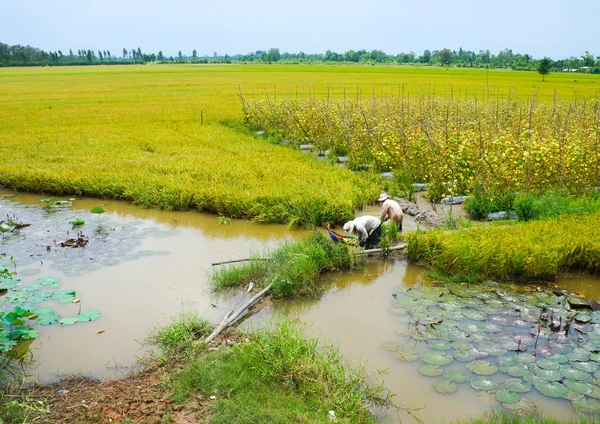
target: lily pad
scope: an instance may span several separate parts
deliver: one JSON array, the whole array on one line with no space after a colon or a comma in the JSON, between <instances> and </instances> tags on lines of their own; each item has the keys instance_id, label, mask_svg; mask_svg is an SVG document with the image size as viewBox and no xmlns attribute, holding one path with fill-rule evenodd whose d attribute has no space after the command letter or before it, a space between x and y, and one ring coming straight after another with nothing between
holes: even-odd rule
<instances>
[{"instance_id":1,"label":"lily pad","mask_svg":"<svg viewBox=\"0 0 600 424\"><path fill-rule=\"evenodd\" d=\"M419 359L419 354L413 349L406 349L404 350L400 350L396 351L394 355L396 359L403 361L415 361Z\"/></svg>"},{"instance_id":2,"label":"lily pad","mask_svg":"<svg viewBox=\"0 0 600 424\"><path fill-rule=\"evenodd\" d=\"M562 384L557 382L544 381L546 382L540 382L535 385L536 389L541 393L549 397L560 398L564 397L568 393L568 389Z\"/></svg>"},{"instance_id":3,"label":"lily pad","mask_svg":"<svg viewBox=\"0 0 600 424\"><path fill-rule=\"evenodd\" d=\"M78 316L77 315L77 320L81 322L92 321L93 321L100 317L101 313L99 311L91 310L87 310L80 312Z\"/></svg>"},{"instance_id":4,"label":"lily pad","mask_svg":"<svg viewBox=\"0 0 600 424\"><path fill-rule=\"evenodd\" d=\"M400 344L394 341L387 341L385 342L384 342L380 345L384 348L383 349L390 351L395 351L401 348Z\"/></svg>"},{"instance_id":5,"label":"lily pad","mask_svg":"<svg viewBox=\"0 0 600 424\"><path fill-rule=\"evenodd\" d=\"M573 362L571 364L574 368L585 372L594 373L598 371L599 367L597 363L593 362Z\"/></svg>"},{"instance_id":6,"label":"lily pad","mask_svg":"<svg viewBox=\"0 0 600 424\"><path fill-rule=\"evenodd\" d=\"M541 368L545 370L558 370L560 367L559 363L556 362L550 359L543 359L536 361L536 365Z\"/></svg>"},{"instance_id":7,"label":"lily pad","mask_svg":"<svg viewBox=\"0 0 600 424\"><path fill-rule=\"evenodd\" d=\"M521 417L525 417L535 415L539 413L537 405L532 401L528 399L522 399L516 403L512 404L503 404L503 407L508 411L516 416Z\"/></svg>"},{"instance_id":8,"label":"lily pad","mask_svg":"<svg viewBox=\"0 0 600 424\"><path fill-rule=\"evenodd\" d=\"M470 362L474 360L479 356L479 352L474 349L470 349L472 350L464 351L456 351L452 353L453 358L458 361L463 362Z\"/></svg>"},{"instance_id":9,"label":"lily pad","mask_svg":"<svg viewBox=\"0 0 600 424\"><path fill-rule=\"evenodd\" d=\"M516 366L509 367L502 371L513 377L524 377L531 374L531 371L524 365L514 365Z\"/></svg>"},{"instance_id":10,"label":"lily pad","mask_svg":"<svg viewBox=\"0 0 600 424\"><path fill-rule=\"evenodd\" d=\"M583 399L572 401L572 403L575 409L581 412L588 413L595 413L600 411L600 403L598 400L589 398L587 399Z\"/></svg>"},{"instance_id":11,"label":"lily pad","mask_svg":"<svg viewBox=\"0 0 600 424\"><path fill-rule=\"evenodd\" d=\"M443 374L444 370L438 366L436 365L426 364L422 364L424 365L419 366L417 370L419 373L425 376L432 377L438 376Z\"/></svg>"},{"instance_id":12,"label":"lily pad","mask_svg":"<svg viewBox=\"0 0 600 424\"><path fill-rule=\"evenodd\" d=\"M506 381L505 380L504 386L506 389L512 392L519 393L525 393L531 391L532 387L532 385L520 379L510 379Z\"/></svg>"},{"instance_id":13,"label":"lily pad","mask_svg":"<svg viewBox=\"0 0 600 424\"><path fill-rule=\"evenodd\" d=\"M443 351L451 350L452 348L451 343L443 340L434 340L429 343L429 347L434 350Z\"/></svg>"},{"instance_id":14,"label":"lily pad","mask_svg":"<svg viewBox=\"0 0 600 424\"><path fill-rule=\"evenodd\" d=\"M452 347L460 351L468 351L473 349L473 345L467 342L460 341L456 341L451 343L451 347Z\"/></svg>"},{"instance_id":15,"label":"lily pad","mask_svg":"<svg viewBox=\"0 0 600 424\"><path fill-rule=\"evenodd\" d=\"M447 380L439 380L441 381L437 381L433 384L433 388L438 392L444 394L448 394L456 392L458 389L458 385L454 383Z\"/></svg>"},{"instance_id":16,"label":"lily pad","mask_svg":"<svg viewBox=\"0 0 600 424\"><path fill-rule=\"evenodd\" d=\"M558 370L545 370L540 368L536 366L536 367L533 368L533 371L538 377L542 378L547 381L557 381L562 379L564 375Z\"/></svg>"},{"instance_id":17,"label":"lily pad","mask_svg":"<svg viewBox=\"0 0 600 424\"><path fill-rule=\"evenodd\" d=\"M520 399L520 395L517 393L511 392L507 390L498 390L495 394L495 399L504 404L512 404L517 403Z\"/></svg>"},{"instance_id":18,"label":"lily pad","mask_svg":"<svg viewBox=\"0 0 600 424\"><path fill-rule=\"evenodd\" d=\"M563 381L563 385L573 392L585 395L591 393L593 390L593 386L590 384L566 379Z\"/></svg>"},{"instance_id":19,"label":"lily pad","mask_svg":"<svg viewBox=\"0 0 600 424\"><path fill-rule=\"evenodd\" d=\"M65 325L70 325L74 324L79 321L78 320L76 317L67 317L60 319L59 323Z\"/></svg>"},{"instance_id":20,"label":"lily pad","mask_svg":"<svg viewBox=\"0 0 600 424\"><path fill-rule=\"evenodd\" d=\"M568 357L570 361L574 361L585 362L590 360L591 354L590 352L584 349L577 348L567 354L567 358Z\"/></svg>"},{"instance_id":21,"label":"lily pad","mask_svg":"<svg viewBox=\"0 0 600 424\"><path fill-rule=\"evenodd\" d=\"M494 390L498 387L498 383L490 379L485 376L473 376L471 379L471 386L477 390L486 391Z\"/></svg>"},{"instance_id":22,"label":"lily pad","mask_svg":"<svg viewBox=\"0 0 600 424\"><path fill-rule=\"evenodd\" d=\"M37 323L40 325L50 325L57 322L60 318L60 316L54 313L50 313L50 314L39 315L37 319Z\"/></svg>"},{"instance_id":23,"label":"lily pad","mask_svg":"<svg viewBox=\"0 0 600 424\"><path fill-rule=\"evenodd\" d=\"M489 361L483 360L476 360L466 365L467 369L475 374L487 376L488 375L492 375L498 372L498 367Z\"/></svg>"},{"instance_id":24,"label":"lily pad","mask_svg":"<svg viewBox=\"0 0 600 424\"><path fill-rule=\"evenodd\" d=\"M588 373L571 367L567 365L563 365L560 369L561 375L568 379L573 380L585 382L591 380L591 375Z\"/></svg>"},{"instance_id":25,"label":"lily pad","mask_svg":"<svg viewBox=\"0 0 600 424\"><path fill-rule=\"evenodd\" d=\"M464 372L460 371L447 371L443 373L443 378L449 381L457 383L464 383L469 381L471 379Z\"/></svg>"},{"instance_id":26,"label":"lily pad","mask_svg":"<svg viewBox=\"0 0 600 424\"><path fill-rule=\"evenodd\" d=\"M428 364L435 365L445 365L449 364L453 361L453 357L448 354L438 351L428 351L423 353L420 357L422 361Z\"/></svg>"}]
</instances>

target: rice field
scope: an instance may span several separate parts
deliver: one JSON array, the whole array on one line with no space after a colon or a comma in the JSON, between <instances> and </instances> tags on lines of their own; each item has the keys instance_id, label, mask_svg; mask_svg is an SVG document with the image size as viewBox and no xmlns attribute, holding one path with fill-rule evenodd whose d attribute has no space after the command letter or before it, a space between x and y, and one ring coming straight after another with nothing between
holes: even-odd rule
<instances>
[{"instance_id":1,"label":"rice field","mask_svg":"<svg viewBox=\"0 0 600 424\"><path fill-rule=\"evenodd\" d=\"M151 65L145 66L84 67L0 69L0 154L2 161L0 184L17 190L125 199L141 205L175 209L196 209L232 217L248 217L257 221L318 225L327 221L340 222L353 216L354 209L375 199L381 186L380 180L333 167L286 147L272 145L230 125L243 119L239 90L249 97L268 94L273 101L298 96L317 96L321 98L341 98L351 92L359 98L371 96L373 92L396 92L403 84L416 90L434 87L449 87L487 90L493 96L511 95L525 98L535 92L538 99L551 99L554 93L566 97L594 95L598 76L580 75L550 75L543 85L537 74L522 72L423 68L297 65Z\"/></svg>"}]
</instances>

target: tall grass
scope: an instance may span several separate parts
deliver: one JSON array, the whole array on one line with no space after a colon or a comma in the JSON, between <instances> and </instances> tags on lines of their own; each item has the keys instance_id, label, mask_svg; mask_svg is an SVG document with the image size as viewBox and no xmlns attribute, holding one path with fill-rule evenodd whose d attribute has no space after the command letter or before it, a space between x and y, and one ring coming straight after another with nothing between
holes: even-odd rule
<instances>
[{"instance_id":1,"label":"tall grass","mask_svg":"<svg viewBox=\"0 0 600 424\"><path fill-rule=\"evenodd\" d=\"M320 348L318 339L306 338L302 331L283 321L273 329L246 333L247 342L199 357L171 380L170 384L174 392L174 399L179 402L187 402L194 394L216 397L212 412L211 423L230 423L271 422L275 423L306 422L330 423L329 411L333 411L338 422L355 423L374 423L369 406L388 403L388 394L380 387L370 387L362 369L352 369L345 364L337 350L330 347Z\"/></svg>"},{"instance_id":2,"label":"tall grass","mask_svg":"<svg viewBox=\"0 0 600 424\"><path fill-rule=\"evenodd\" d=\"M325 273L350 269L354 263L353 256L347 247L341 243L334 243L321 233L316 231L300 242L287 242L274 251L266 254L267 260L256 259L244 264L237 264L212 273L211 282L216 289L241 286L251 281L263 286L273 282L271 292L277 298L315 295L320 292L321 276Z\"/></svg>"},{"instance_id":3,"label":"tall grass","mask_svg":"<svg viewBox=\"0 0 600 424\"><path fill-rule=\"evenodd\" d=\"M522 418L508 413L501 410L495 409L485 414L484 417L459 421L454 424L595 424L600 423L600 416L596 415L584 416L578 419L560 420L541 415L535 415L522 417Z\"/></svg>"},{"instance_id":4,"label":"tall grass","mask_svg":"<svg viewBox=\"0 0 600 424\"><path fill-rule=\"evenodd\" d=\"M519 225L487 228L475 228L454 232L440 231L419 231L405 235L408 245L408 255L411 260L426 262L438 273L462 276L469 281L478 281L489 278L501 280L552 280L559 272L571 269L580 269L598 273L600 269L600 234L597 230L600 219L600 212L591 214L564 215L547 220L530 222Z\"/></svg>"}]
</instances>

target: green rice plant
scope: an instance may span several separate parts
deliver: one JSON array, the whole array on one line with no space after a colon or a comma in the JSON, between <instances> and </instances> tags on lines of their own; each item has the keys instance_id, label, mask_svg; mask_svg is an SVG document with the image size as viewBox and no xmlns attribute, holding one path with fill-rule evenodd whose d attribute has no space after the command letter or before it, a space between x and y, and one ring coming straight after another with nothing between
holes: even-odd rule
<instances>
[{"instance_id":1,"label":"green rice plant","mask_svg":"<svg viewBox=\"0 0 600 424\"><path fill-rule=\"evenodd\" d=\"M378 248L387 249L395 245L401 238L401 232L399 232L397 227L395 223L390 221L386 224L382 224L382 230L381 235L380 242L377 246Z\"/></svg>"},{"instance_id":2,"label":"green rice plant","mask_svg":"<svg viewBox=\"0 0 600 424\"><path fill-rule=\"evenodd\" d=\"M5 391L0 396L0 421L4 424L21 424L31 422L44 422L50 411L49 400L43 397L35 396L19 395L15 396Z\"/></svg>"},{"instance_id":3,"label":"green rice plant","mask_svg":"<svg viewBox=\"0 0 600 424\"><path fill-rule=\"evenodd\" d=\"M333 410L337 421L352 423L370 423L374 421L368 406L389 404L390 394L380 386L370 386L363 368L350 368L342 359L338 350L328 345L321 346L318 339L306 337L300 329L283 320L271 328L245 333L246 342L199 357L172 378L170 383L176 401L182 403L188 401L195 393L206 397L215 395L211 421L217 423L242 422L272 422L281 423L305 421L323 423L331 422L329 411Z\"/></svg>"},{"instance_id":4,"label":"green rice plant","mask_svg":"<svg viewBox=\"0 0 600 424\"><path fill-rule=\"evenodd\" d=\"M348 270L354 265L354 257L345 245L334 243L319 231L315 231L300 242L286 242L275 251L266 253L266 258L256 258L246 263L233 265L215 272L211 275L211 283L215 289L219 289L244 285L251 281L263 286L273 282L271 292L276 297L293 297L318 294L321 290L320 284L320 278L323 274L339 270Z\"/></svg>"},{"instance_id":5,"label":"green rice plant","mask_svg":"<svg viewBox=\"0 0 600 424\"><path fill-rule=\"evenodd\" d=\"M460 276L470 280L479 281L487 279L528 281L535 280L551 280L560 272L571 269L586 270L593 272L600 270L600 235L596 230L600 217L600 212L589 214L565 214L555 218L509 226L501 226L485 228L472 228L466 231L450 232L439 230L406 234L405 239L408 243L408 255L411 260L424 262L430 265L432 269L442 274Z\"/></svg>"}]
</instances>

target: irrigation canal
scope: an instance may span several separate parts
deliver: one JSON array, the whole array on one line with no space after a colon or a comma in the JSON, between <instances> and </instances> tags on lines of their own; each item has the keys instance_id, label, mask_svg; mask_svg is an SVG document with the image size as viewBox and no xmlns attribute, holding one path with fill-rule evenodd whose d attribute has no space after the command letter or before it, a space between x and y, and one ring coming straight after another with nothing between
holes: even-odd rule
<instances>
[{"instance_id":1,"label":"irrigation canal","mask_svg":"<svg viewBox=\"0 0 600 424\"><path fill-rule=\"evenodd\" d=\"M90 199L73 199L71 207L50 208L39 201L45 196L0 191L0 218L11 214L32 225L17 233L6 233L0 242L0 265L14 268L24 287L32 286L30 291L21 290L2 300L8 308L12 302L39 302L40 307L52 307L59 317L77 316L80 310L100 311L100 317L89 323L39 325L40 335L32 346L35 364L30 379L50 383L62 375L77 374L100 378L114 378L129 372L146 349L141 342L154 329L185 313L196 313L217 324L226 312L243 304L252 294L239 293L217 296L207 287L212 262L246 257L273 247L287 238L296 239L306 234L306 230L235 220L228 225L219 225L217 217L193 212L175 212L137 207L125 202ZM545 328L538 346L534 348L532 332L545 304L556 307L557 300L545 295L545 288L488 285L479 297L459 285L431 287L422 269L406 262L371 258L365 270L332 277L330 288L321 299L273 303L243 323L243 327L268 325L274 315L282 314L296 321L309 324L306 331L338 346L348 362L359 364L367 361L366 369L377 378L382 377L387 387L397 394L396 403L402 407L423 408L415 414L427 422L440 422L475 416L499 404L494 393L500 391L515 393L504 386L514 373L522 373L519 388L530 388L519 395L518 408L527 408L533 401L545 412L558 418L574 416L573 401L590 408L594 406L596 360L600 358L593 346L598 317L589 314L589 320L578 323L577 337L556 339ZM61 302L32 295L39 277L60 277L60 290L74 290L79 303ZM578 291L590 299L600 300L600 279L584 275L569 275L555 282L566 292ZM440 366L446 372L454 371L469 378L471 382L457 383L458 391L442 395L438 389L453 391L438 372ZM60 242L73 237L80 230L90 239L86 249L60 248ZM566 380L572 381L567 398L542 395L540 391ZM542 368L528 357L542 345L546 350L537 355L556 359L557 365L548 363ZM478 383L499 385L492 394L472 388ZM84 226L75 229L70 223L76 216L85 220ZM418 225L407 216L404 231L414 230ZM397 413L389 410L383 421L397 422ZM512 344L521 339L524 352L515 354ZM99 205L107 212L96 216L89 211ZM589 353L578 357L583 338ZM370 207L358 214L377 214L377 207ZM555 315L568 317L569 312L558 309ZM453 212L460 215L463 210L455 206ZM587 370L585 376L576 371Z\"/></svg>"}]
</instances>

